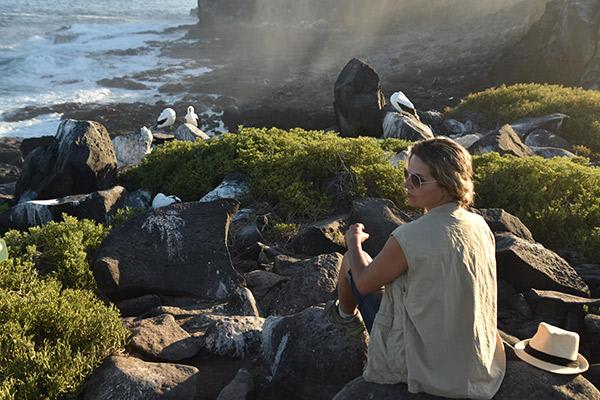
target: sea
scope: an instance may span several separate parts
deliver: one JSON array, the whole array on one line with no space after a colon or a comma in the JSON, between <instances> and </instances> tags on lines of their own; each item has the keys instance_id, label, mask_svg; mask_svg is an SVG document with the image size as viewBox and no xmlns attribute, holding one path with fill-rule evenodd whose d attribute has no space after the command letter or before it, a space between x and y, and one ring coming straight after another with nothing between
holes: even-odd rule
<instances>
[{"instance_id":1,"label":"sea","mask_svg":"<svg viewBox=\"0 0 600 400\"><path fill-rule=\"evenodd\" d=\"M152 104L157 100L174 100L158 94L159 81L140 82L148 87L144 90L130 90L101 87L96 81L130 75L152 69L161 68L175 70L179 61L159 56L160 48L152 43L180 39L186 32L169 28L196 23L197 17L190 11L198 5L196 0L0 0L0 136L33 137L55 132L62 115L57 113L45 114L28 120L10 122L5 120L14 111L28 106L41 107L70 102L82 103L147 102ZM130 49L144 49L141 51L126 51Z\"/></svg>"}]
</instances>

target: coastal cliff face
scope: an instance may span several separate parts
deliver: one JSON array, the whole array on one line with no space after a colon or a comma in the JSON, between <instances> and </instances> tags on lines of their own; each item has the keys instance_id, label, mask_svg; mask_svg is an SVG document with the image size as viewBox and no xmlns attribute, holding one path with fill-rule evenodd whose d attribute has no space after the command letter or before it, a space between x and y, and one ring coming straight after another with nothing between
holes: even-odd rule
<instances>
[{"instance_id":1,"label":"coastal cliff face","mask_svg":"<svg viewBox=\"0 0 600 400\"><path fill-rule=\"evenodd\" d=\"M424 20L428 21L449 22L489 14L524 1L522 0L379 0L366 2L361 0L305 0L290 2L267 0L198 0L197 10L200 23L208 23L219 20L268 24L273 23L298 23L309 26L316 24L331 27L359 26L384 21L385 28L402 29L405 23Z\"/></svg>"}]
</instances>

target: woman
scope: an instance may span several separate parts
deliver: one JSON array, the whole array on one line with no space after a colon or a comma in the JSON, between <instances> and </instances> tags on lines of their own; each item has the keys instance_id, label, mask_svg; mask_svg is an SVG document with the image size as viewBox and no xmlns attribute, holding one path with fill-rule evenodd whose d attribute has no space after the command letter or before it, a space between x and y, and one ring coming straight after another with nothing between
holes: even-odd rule
<instances>
[{"instance_id":1,"label":"woman","mask_svg":"<svg viewBox=\"0 0 600 400\"><path fill-rule=\"evenodd\" d=\"M329 308L329 316L339 323L356 326L356 307L360 312L370 334L367 364L362 377L367 381L384 384L406 383L410 392L422 392L452 398L491 399L499 388L505 372L504 349L496 327L497 306L495 248L493 235L481 217L466 210L473 202L472 164L470 154L461 146L449 139L440 137L417 143L410 151L405 177L408 205L424 209L423 216L394 230L380 253L372 260L362 249L362 243L369 237L361 223L352 225L346 234L347 248L338 284L338 306Z\"/></svg>"}]
</instances>

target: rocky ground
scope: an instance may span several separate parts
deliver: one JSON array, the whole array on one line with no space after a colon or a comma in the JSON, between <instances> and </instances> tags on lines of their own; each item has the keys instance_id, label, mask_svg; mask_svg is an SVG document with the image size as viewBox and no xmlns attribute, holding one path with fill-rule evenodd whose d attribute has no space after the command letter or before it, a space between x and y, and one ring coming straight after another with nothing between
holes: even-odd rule
<instances>
[{"instance_id":1,"label":"rocky ground","mask_svg":"<svg viewBox=\"0 0 600 400\"><path fill-rule=\"evenodd\" d=\"M199 76L189 75L176 81L165 81L165 75L174 71L157 69L129 77L117 77L99 83L112 87L134 88L135 79L164 82L160 93L181 95L181 100L173 106L180 115L190 103L194 105L207 131L218 127L222 118L226 127L234 131L238 125L292 127L324 129L336 124L333 109L333 87L338 74L353 56L368 61L381 76L383 92L388 96L396 90L403 90L420 110L438 109L457 104L465 94L487 88L495 82L489 72L501 53L520 39L540 13L540 4L531 2L501 12L458 24L442 26L425 23L388 32L372 28L374 32L333 29L325 27L255 26L239 24L197 25L179 27L189 32L184 39L170 43L150 44L162 46L162 54L182 60L178 71L203 67L211 68L212 72ZM154 98L143 103L98 105L69 103L21 109L6 119L14 121L52 112L64 113L64 118L89 119L103 123L112 135L137 131L140 126L152 124L158 114L167 104Z\"/></svg>"}]
</instances>

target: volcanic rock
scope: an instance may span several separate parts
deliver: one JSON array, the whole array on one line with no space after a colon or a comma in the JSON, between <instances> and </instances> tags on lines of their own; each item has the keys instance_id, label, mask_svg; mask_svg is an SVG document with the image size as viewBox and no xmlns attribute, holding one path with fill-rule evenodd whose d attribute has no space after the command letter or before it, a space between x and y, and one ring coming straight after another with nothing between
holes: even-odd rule
<instances>
[{"instance_id":1,"label":"volcanic rock","mask_svg":"<svg viewBox=\"0 0 600 400\"><path fill-rule=\"evenodd\" d=\"M348 62L337 78L334 88L334 108L338 127L342 136L347 137L368 136L381 137L383 133L383 128L382 124L385 112L381 111L386 102L381 89L379 77L373 68L361 60L354 58Z\"/></svg>"},{"instance_id":2,"label":"volcanic rock","mask_svg":"<svg viewBox=\"0 0 600 400\"><path fill-rule=\"evenodd\" d=\"M239 204L233 200L221 200L207 203L183 203L150 210L127 221L112 231L98 250L93 265L94 275L100 289L111 299L116 300L135 297L145 294L158 294L185 295L211 300L230 298L244 280L233 268L226 243L229 222Z\"/></svg>"},{"instance_id":3,"label":"volcanic rock","mask_svg":"<svg viewBox=\"0 0 600 400\"><path fill-rule=\"evenodd\" d=\"M17 183L15 196L21 201L40 199L54 199L75 194L89 193L110 188L116 184L116 159L111 140L104 126L96 122L88 121L65 120L60 124L53 144L48 147L39 147L32 151L24 162L22 175Z\"/></svg>"}]
</instances>

